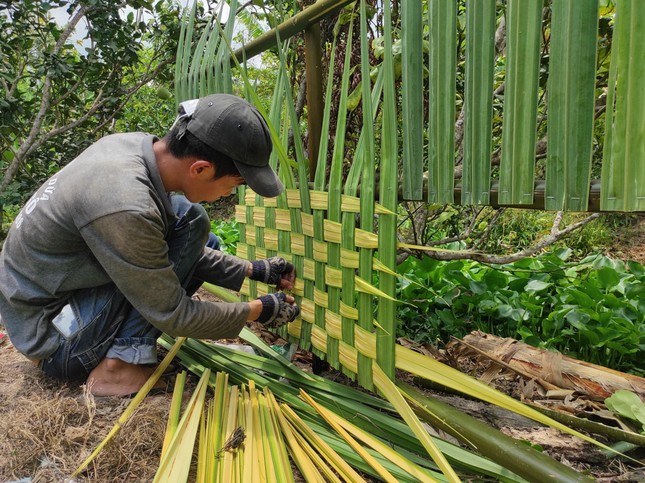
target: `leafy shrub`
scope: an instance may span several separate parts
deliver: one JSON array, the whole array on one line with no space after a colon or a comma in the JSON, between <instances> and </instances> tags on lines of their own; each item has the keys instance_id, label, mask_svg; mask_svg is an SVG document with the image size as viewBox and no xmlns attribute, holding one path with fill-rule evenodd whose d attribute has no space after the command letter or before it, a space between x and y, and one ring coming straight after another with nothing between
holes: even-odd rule
<instances>
[{"instance_id":1,"label":"leafy shrub","mask_svg":"<svg viewBox=\"0 0 645 483\"><path fill-rule=\"evenodd\" d=\"M401 334L418 341L447 341L451 336L460 337L475 329L505 337L519 338L533 346L559 350L573 357L619 370L643 373L640 354L645 348L645 269L637 262L624 263L601 255L590 256L579 262L567 262L572 250L560 249L551 253L498 267L493 267L466 260L443 262L427 258L421 260L410 257L399 268L400 278L398 298L413 305L400 304Z\"/></svg>"},{"instance_id":2,"label":"leafy shrub","mask_svg":"<svg viewBox=\"0 0 645 483\"><path fill-rule=\"evenodd\" d=\"M211 231L219 237L221 241L220 250L231 255L236 255L236 246L240 236L239 227L237 221L219 221L213 220L211 223Z\"/></svg>"}]
</instances>

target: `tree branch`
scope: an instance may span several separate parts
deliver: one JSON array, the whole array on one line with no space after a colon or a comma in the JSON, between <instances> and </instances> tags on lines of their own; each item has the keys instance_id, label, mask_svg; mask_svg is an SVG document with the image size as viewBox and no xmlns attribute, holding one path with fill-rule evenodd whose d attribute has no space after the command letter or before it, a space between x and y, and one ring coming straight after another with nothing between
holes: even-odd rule
<instances>
[{"instance_id":1,"label":"tree branch","mask_svg":"<svg viewBox=\"0 0 645 483\"><path fill-rule=\"evenodd\" d=\"M428 251L405 249L403 251L408 251L418 257L424 255L435 259L447 261L452 260L468 259L484 263L497 264L505 264L514 262L529 257L533 256L560 240L569 234L601 216L601 213L594 213L580 221L572 224L563 229L560 229L564 212L558 212L555 217L550 233L537 242L536 244L523 250L507 255L497 255L487 254L475 251L443 252L439 250Z\"/></svg>"}]
</instances>

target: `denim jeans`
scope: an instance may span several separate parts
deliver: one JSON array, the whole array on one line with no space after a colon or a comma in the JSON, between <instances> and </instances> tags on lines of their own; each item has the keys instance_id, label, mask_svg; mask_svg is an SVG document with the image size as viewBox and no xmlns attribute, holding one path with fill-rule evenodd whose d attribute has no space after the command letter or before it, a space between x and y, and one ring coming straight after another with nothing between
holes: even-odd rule
<instances>
[{"instance_id":1,"label":"denim jeans","mask_svg":"<svg viewBox=\"0 0 645 483\"><path fill-rule=\"evenodd\" d=\"M66 380L84 379L105 357L114 358L135 364L153 364L157 362L156 340L162 332L146 321L133 307L112 282L104 286L78 291L52 320L60 334L61 345L51 356L41 362L40 368L50 376ZM220 243L219 238L210 232L210 223L203 206L191 203L184 196L174 195L172 199L172 207L178 217L166 239L169 249L168 256L183 287L189 296L195 293L202 282L192 278L196 263L201 255L205 245L218 250Z\"/></svg>"}]
</instances>

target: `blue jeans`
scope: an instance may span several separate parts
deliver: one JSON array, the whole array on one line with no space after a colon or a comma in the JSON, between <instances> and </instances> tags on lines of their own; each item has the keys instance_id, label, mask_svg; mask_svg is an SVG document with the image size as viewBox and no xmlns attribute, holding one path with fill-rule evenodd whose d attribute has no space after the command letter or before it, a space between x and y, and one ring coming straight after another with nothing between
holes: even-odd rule
<instances>
[{"instance_id":1,"label":"blue jeans","mask_svg":"<svg viewBox=\"0 0 645 483\"><path fill-rule=\"evenodd\" d=\"M146 321L133 307L112 282L103 286L79 291L73 295L57 316L52 321L60 333L61 344L51 356L41 362L40 368L50 376L66 380L84 379L105 358L115 358L132 364L153 364L157 362L156 340L162 332ZM168 256L183 287L189 296L195 293L203 282L192 277L197 262L205 245L218 250L221 240L210 231L210 223L205 210L201 205L191 203L183 196L173 195L172 206L178 218L166 239L169 249Z\"/></svg>"}]
</instances>

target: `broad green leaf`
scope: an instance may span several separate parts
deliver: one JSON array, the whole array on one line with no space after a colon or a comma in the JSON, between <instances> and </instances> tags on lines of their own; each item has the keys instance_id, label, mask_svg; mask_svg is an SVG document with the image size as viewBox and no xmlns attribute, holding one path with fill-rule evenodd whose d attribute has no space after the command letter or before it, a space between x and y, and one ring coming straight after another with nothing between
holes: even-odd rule
<instances>
[{"instance_id":1,"label":"broad green leaf","mask_svg":"<svg viewBox=\"0 0 645 483\"><path fill-rule=\"evenodd\" d=\"M534 292L532 293L543 291L550 287L552 287L552 283L543 282L538 280L531 280L526 284L525 289L528 292Z\"/></svg>"},{"instance_id":2,"label":"broad green leaf","mask_svg":"<svg viewBox=\"0 0 645 483\"><path fill-rule=\"evenodd\" d=\"M631 391L625 390L619 390L612 394L609 398L605 399L605 403L610 410L622 417L628 418L633 421L639 422L642 426L641 432L645 432L645 405L638 395Z\"/></svg>"},{"instance_id":3,"label":"broad green leaf","mask_svg":"<svg viewBox=\"0 0 645 483\"><path fill-rule=\"evenodd\" d=\"M627 262L627 264L629 271L638 277L644 277L645 275L645 267L640 263L636 261L632 260L631 260Z\"/></svg>"},{"instance_id":4,"label":"broad green leaf","mask_svg":"<svg viewBox=\"0 0 645 483\"><path fill-rule=\"evenodd\" d=\"M606 289L610 289L615 287L620 282L621 278L614 268L607 267L603 267L596 271L597 276L602 288Z\"/></svg>"},{"instance_id":5,"label":"broad green leaf","mask_svg":"<svg viewBox=\"0 0 645 483\"><path fill-rule=\"evenodd\" d=\"M487 289L490 291L498 290L498 289L506 287L508 284L508 276L505 274L497 270L488 270L484 275L482 281L487 285Z\"/></svg>"}]
</instances>

